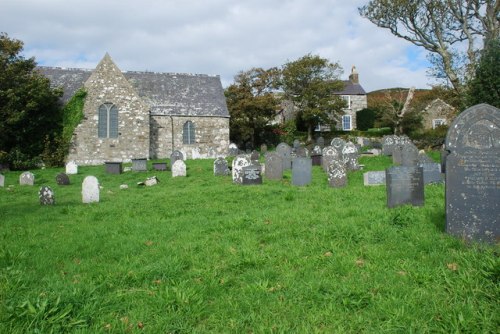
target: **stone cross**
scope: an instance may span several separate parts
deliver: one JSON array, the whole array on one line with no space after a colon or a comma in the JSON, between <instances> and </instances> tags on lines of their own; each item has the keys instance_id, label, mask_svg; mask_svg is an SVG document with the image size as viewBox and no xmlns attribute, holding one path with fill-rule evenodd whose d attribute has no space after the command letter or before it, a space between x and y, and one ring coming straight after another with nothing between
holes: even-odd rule
<instances>
[{"instance_id":1,"label":"stone cross","mask_svg":"<svg viewBox=\"0 0 500 334\"><path fill-rule=\"evenodd\" d=\"M19 181L20 185L26 185L33 186L35 182L35 175L32 173L28 171L27 172L23 172L20 176Z\"/></svg>"},{"instance_id":2,"label":"stone cross","mask_svg":"<svg viewBox=\"0 0 500 334\"><path fill-rule=\"evenodd\" d=\"M82 183L82 202L84 203L88 203L99 202L100 192L99 184L97 178L94 176L86 176Z\"/></svg>"},{"instance_id":3,"label":"stone cross","mask_svg":"<svg viewBox=\"0 0 500 334\"><path fill-rule=\"evenodd\" d=\"M177 159L172 166L172 177L185 177L186 175L186 165L182 159Z\"/></svg>"},{"instance_id":4,"label":"stone cross","mask_svg":"<svg viewBox=\"0 0 500 334\"><path fill-rule=\"evenodd\" d=\"M53 190L50 187L46 186L42 186L39 191L39 196L40 204L43 205L54 205L55 203L55 198Z\"/></svg>"}]
</instances>

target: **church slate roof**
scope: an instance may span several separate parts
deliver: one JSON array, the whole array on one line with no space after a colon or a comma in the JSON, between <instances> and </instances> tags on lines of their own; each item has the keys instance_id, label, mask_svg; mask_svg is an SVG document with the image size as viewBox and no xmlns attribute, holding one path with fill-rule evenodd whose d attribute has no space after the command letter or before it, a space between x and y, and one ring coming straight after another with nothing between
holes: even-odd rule
<instances>
[{"instance_id":1,"label":"church slate roof","mask_svg":"<svg viewBox=\"0 0 500 334\"><path fill-rule=\"evenodd\" d=\"M122 72L138 93L150 107L151 115L194 116L206 116L229 117L228 111L223 90L219 76L213 76L198 74L188 74L145 72ZM64 92L62 99L65 104L91 75L94 70L67 68L45 67L40 66L37 70L50 79L53 87L61 87Z\"/></svg>"},{"instance_id":2,"label":"church slate roof","mask_svg":"<svg viewBox=\"0 0 500 334\"><path fill-rule=\"evenodd\" d=\"M362 86L360 84L354 83L350 80L345 80L343 81L344 85L344 89L342 91L336 92L333 94L340 95L366 95L366 93Z\"/></svg>"}]
</instances>

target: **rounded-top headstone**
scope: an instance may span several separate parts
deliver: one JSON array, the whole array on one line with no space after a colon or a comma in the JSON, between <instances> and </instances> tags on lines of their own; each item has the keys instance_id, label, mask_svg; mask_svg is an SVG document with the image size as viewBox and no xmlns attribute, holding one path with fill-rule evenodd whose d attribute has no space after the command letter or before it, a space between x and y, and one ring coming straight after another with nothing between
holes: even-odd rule
<instances>
[{"instance_id":1,"label":"rounded-top headstone","mask_svg":"<svg viewBox=\"0 0 500 334\"><path fill-rule=\"evenodd\" d=\"M77 174L78 174L78 166L75 161L69 161L66 165L66 174L70 175Z\"/></svg>"},{"instance_id":2,"label":"rounded-top headstone","mask_svg":"<svg viewBox=\"0 0 500 334\"><path fill-rule=\"evenodd\" d=\"M337 150L341 152L343 147L346 143L342 138L340 138L336 137L338 138L333 138L331 142L330 146L332 146L337 149Z\"/></svg>"},{"instance_id":3,"label":"rounded-top headstone","mask_svg":"<svg viewBox=\"0 0 500 334\"><path fill-rule=\"evenodd\" d=\"M88 203L99 202L100 196L100 192L98 180L95 176L86 176L82 183L82 202L84 203Z\"/></svg>"},{"instance_id":4,"label":"rounded-top headstone","mask_svg":"<svg viewBox=\"0 0 500 334\"><path fill-rule=\"evenodd\" d=\"M23 172L20 176L19 181L20 185L28 185L33 186L35 182L35 178L34 174L28 171L27 172Z\"/></svg>"},{"instance_id":5,"label":"rounded-top headstone","mask_svg":"<svg viewBox=\"0 0 500 334\"><path fill-rule=\"evenodd\" d=\"M60 173L56 175L56 183L59 185L68 185L70 184L70 180L67 174L65 173Z\"/></svg>"},{"instance_id":6,"label":"rounded-top headstone","mask_svg":"<svg viewBox=\"0 0 500 334\"><path fill-rule=\"evenodd\" d=\"M179 159L180 160L176 160L172 166L172 177L179 177L186 176L186 165L183 160Z\"/></svg>"},{"instance_id":7,"label":"rounded-top headstone","mask_svg":"<svg viewBox=\"0 0 500 334\"><path fill-rule=\"evenodd\" d=\"M266 144L264 143L263 143L260 148L262 154L265 154L267 152L268 148Z\"/></svg>"},{"instance_id":8,"label":"rounded-top headstone","mask_svg":"<svg viewBox=\"0 0 500 334\"><path fill-rule=\"evenodd\" d=\"M55 198L53 190L50 187L46 186L42 186L39 191L39 196L40 204L43 205L54 205L55 203Z\"/></svg>"},{"instance_id":9,"label":"rounded-top headstone","mask_svg":"<svg viewBox=\"0 0 500 334\"><path fill-rule=\"evenodd\" d=\"M229 156L237 156L239 152L238 146L234 143L230 143L229 148L229 153L228 151Z\"/></svg>"}]
</instances>

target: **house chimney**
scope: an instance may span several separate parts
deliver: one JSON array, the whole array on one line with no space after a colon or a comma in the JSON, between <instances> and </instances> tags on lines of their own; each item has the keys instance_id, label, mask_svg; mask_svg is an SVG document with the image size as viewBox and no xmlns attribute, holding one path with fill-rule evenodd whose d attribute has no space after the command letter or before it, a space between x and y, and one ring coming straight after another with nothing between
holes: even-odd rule
<instances>
[{"instance_id":1,"label":"house chimney","mask_svg":"<svg viewBox=\"0 0 500 334\"><path fill-rule=\"evenodd\" d=\"M359 76L355 66L353 64L351 71L351 75L350 73L349 80L354 84L359 84Z\"/></svg>"}]
</instances>

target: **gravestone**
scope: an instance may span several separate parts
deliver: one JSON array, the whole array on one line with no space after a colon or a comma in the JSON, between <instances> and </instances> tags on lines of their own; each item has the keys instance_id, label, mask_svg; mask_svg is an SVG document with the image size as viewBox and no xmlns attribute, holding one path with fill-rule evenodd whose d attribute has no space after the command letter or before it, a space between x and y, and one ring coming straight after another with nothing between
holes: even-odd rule
<instances>
[{"instance_id":1,"label":"gravestone","mask_svg":"<svg viewBox=\"0 0 500 334\"><path fill-rule=\"evenodd\" d=\"M429 162L425 162L423 163L418 163L418 167L419 166L423 168L423 172L424 184L436 183L440 183L444 181L443 180L441 170L441 166L439 163Z\"/></svg>"},{"instance_id":2,"label":"gravestone","mask_svg":"<svg viewBox=\"0 0 500 334\"><path fill-rule=\"evenodd\" d=\"M42 186L39 191L39 196L40 204L43 205L54 205L55 203L55 198L53 190L50 187L46 186Z\"/></svg>"},{"instance_id":3,"label":"gravestone","mask_svg":"<svg viewBox=\"0 0 500 334\"><path fill-rule=\"evenodd\" d=\"M276 152L279 154L282 159L283 166L283 170L290 169L291 169L291 163L292 159L291 155L292 151L289 145L285 143L280 143L276 148Z\"/></svg>"},{"instance_id":4,"label":"gravestone","mask_svg":"<svg viewBox=\"0 0 500 334\"><path fill-rule=\"evenodd\" d=\"M322 147L319 145L315 145L312 150L311 152L312 164L314 166L321 166L322 160Z\"/></svg>"},{"instance_id":5,"label":"gravestone","mask_svg":"<svg viewBox=\"0 0 500 334\"><path fill-rule=\"evenodd\" d=\"M105 169L107 173L112 174L120 174L123 172L122 163L120 162L105 162Z\"/></svg>"},{"instance_id":6,"label":"gravestone","mask_svg":"<svg viewBox=\"0 0 500 334\"><path fill-rule=\"evenodd\" d=\"M282 159L280 155L274 152L268 152L265 157L265 174L266 178L274 180L281 180L283 176L283 164Z\"/></svg>"},{"instance_id":7,"label":"gravestone","mask_svg":"<svg viewBox=\"0 0 500 334\"><path fill-rule=\"evenodd\" d=\"M446 150L450 152L446 159L446 232L455 236L469 240L494 243L500 241L500 110L487 104L480 104L467 109L458 115L449 128L445 142Z\"/></svg>"},{"instance_id":8,"label":"gravestone","mask_svg":"<svg viewBox=\"0 0 500 334\"><path fill-rule=\"evenodd\" d=\"M424 192L423 171L422 167L415 166L411 167L401 166L397 166L386 169L386 180L387 206L390 208L406 204L410 204L414 206L424 206Z\"/></svg>"},{"instance_id":9,"label":"gravestone","mask_svg":"<svg viewBox=\"0 0 500 334\"><path fill-rule=\"evenodd\" d=\"M416 166L418 161L419 152L417 147L412 143L407 143L403 145L402 144L401 159L401 165L410 167L412 166Z\"/></svg>"},{"instance_id":10,"label":"gravestone","mask_svg":"<svg viewBox=\"0 0 500 334\"><path fill-rule=\"evenodd\" d=\"M184 157L182 152L178 150L174 150L170 156L170 163L172 166L173 169L173 164L178 160L184 160Z\"/></svg>"},{"instance_id":11,"label":"gravestone","mask_svg":"<svg viewBox=\"0 0 500 334\"><path fill-rule=\"evenodd\" d=\"M65 169L66 167L66 174L71 175L78 174L78 166L75 161L70 161L66 164Z\"/></svg>"},{"instance_id":12,"label":"gravestone","mask_svg":"<svg viewBox=\"0 0 500 334\"><path fill-rule=\"evenodd\" d=\"M319 147L320 145L321 150L325 145L325 139L321 136L317 138L316 143Z\"/></svg>"},{"instance_id":13,"label":"gravestone","mask_svg":"<svg viewBox=\"0 0 500 334\"><path fill-rule=\"evenodd\" d=\"M70 180L67 174L65 173L60 173L56 175L56 183L59 185L68 185L70 184Z\"/></svg>"},{"instance_id":14,"label":"gravestone","mask_svg":"<svg viewBox=\"0 0 500 334\"><path fill-rule=\"evenodd\" d=\"M309 152L307 148L300 146L301 147L297 148L295 153L297 158L298 157L304 158L309 156Z\"/></svg>"},{"instance_id":15,"label":"gravestone","mask_svg":"<svg viewBox=\"0 0 500 334\"><path fill-rule=\"evenodd\" d=\"M159 179L155 176L154 176L147 178L144 183L146 187L147 186L153 186L158 184L159 183Z\"/></svg>"},{"instance_id":16,"label":"gravestone","mask_svg":"<svg viewBox=\"0 0 500 334\"><path fill-rule=\"evenodd\" d=\"M232 178L234 183L241 184L243 181L243 167L245 167L251 165L251 161L249 156L247 155L239 155L233 160L232 167Z\"/></svg>"},{"instance_id":17,"label":"gravestone","mask_svg":"<svg viewBox=\"0 0 500 334\"><path fill-rule=\"evenodd\" d=\"M5 176L2 174L0 174L0 187L4 187L5 185Z\"/></svg>"},{"instance_id":18,"label":"gravestone","mask_svg":"<svg viewBox=\"0 0 500 334\"><path fill-rule=\"evenodd\" d=\"M266 153L268 149L266 144L265 143L261 145L260 150L262 154L265 154Z\"/></svg>"},{"instance_id":19,"label":"gravestone","mask_svg":"<svg viewBox=\"0 0 500 334\"><path fill-rule=\"evenodd\" d=\"M168 170L168 166L167 162L153 162L152 164L153 170L158 171L166 171Z\"/></svg>"},{"instance_id":20,"label":"gravestone","mask_svg":"<svg viewBox=\"0 0 500 334\"><path fill-rule=\"evenodd\" d=\"M10 171L10 167L9 163L0 163L0 172L5 172Z\"/></svg>"},{"instance_id":21,"label":"gravestone","mask_svg":"<svg viewBox=\"0 0 500 334\"><path fill-rule=\"evenodd\" d=\"M323 148L322 155L322 165L324 172L328 172L329 165L330 165L333 160L337 160L341 159L341 156L339 152L332 146L327 146Z\"/></svg>"},{"instance_id":22,"label":"gravestone","mask_svg":"<svg viewBox=\"0 0 500 334\"><path fill-rule=\"evenodd\" d=\"M260 153L257 151L255 150L251 152L250 158L253 162L254 161L258 162L260 157Z\"/></svg>"},{"instance_id":23,"label":"gravestone","mask_svg":"<svg viewBox=\"0 0 500 334\"><path fill-rule=\"evenodd\" d=\"M387 136L383 136L382 143L382 154L387 156L391 156L393 153L394 146L396 145L397 137L398 136L390 135L385 135Z\"/></svg>"},{"instance_id":24,"label":"gravestone","mask_svg":"<svg viewBox=\"0 0 500 334\"><path fill-rule=\"evenodd\" d=\"M230 143L229 148L229 153L228 151L229 156L237 156L239 154L239 150L237 145L234 143Z\"/></svg>"},{"instance_id":25,"label":"gravestone","mask_svg":"<svg viewBox=\"0 0 500 334\"><path fill-rule=\"evenodd\" d=\"M367 186L385 185L386 183L386 172L384 171L371 171L363 174L364 181L364 185Z\"/></svg>"},{"instance_id":26,"label":"gravestone","mask_svg":"<svg viewBox=\"0 0 500 334\"><path fill-rule=\"evenodd\" d=\"M298 186L302 186L310 184L312 179L312 159L305 157L298 157L293 160L292 171L292 184Z\"/></svg>"},{"instance_id":27,"label":"gravestone","mask_svg":"<svg viewBox=\"0 0 500 334\"><path fill-rule=\"evenodd\" d=\"M331 164L329 165L328 170L328 179L330 187L338 188L347 186L347 171L345 167L341 162L340 164L340 160L333 160Z\"/></svg>"},{"instance_id":28,"label":"gravestone","mask_svg":"<svg viewBox=\"0 0 500 334\"><path fill-rule=\"evenodd\" d=\"M177 159L172 166L172 177L185 177L186 175L186 165L182 159Z\"/></svg>"},{"instance_id":29,"label":"gravestone","mask_svg":"<svg viewBox=\"0 0 500 334\"><path fill-rule=\"evenodd\" d=\"M341 138L340 138L336 137L338 138L333 138L330 144L330 146L334 147L340 155L342 152L342 150L344 146L346 143L346 141Z\"/></svg>"},{"instance_id":30,"label":"gravestone","mask_svg":"<svg viewBox=\"0 0 500 334\"><path fill-rule=\"evenodd\" d=\"M421 150L420 152L419 150L417 162L418 164L425 163L432 163L435 161L429 157L425 152L426 151Z\"/></svg>"},{"instance_id":31,"label":"gravestone","mask_svg":"<svg viewBox=\"0 0 500 334\"><path fill-rule=\"evenodd\" d=\"M257 163L256 163L249 165L242 168L242 184L245 185L257 185L262 184L261 166Z\"/></svg>"},{"instance_id":32,"label":"gravestone","mask_svg":"<svg viewBox=\"0 0 500 334\"><path fill-rule=\"evenodd\" d=\"M99 198L100 194L99 184L97 178L93 176L86 176L82 183L82 202L84 203L88 203L99 202Z\"/></svg>"},{"instance_id":33,"label":"gravestone","mask_svg":"<svg viewBox=\"0 0 500 334\"><path fill-rule=\"evenodd\" d=\"M402 163L402 156L403 146L398 144L394 144L392 148L392 152L391 152L393 164L397 165L401 165Z\"/></svg>"},{"instance_id":34,"label":"gravestone","mask_svg":"<svg viewBox=\"0 0 500 334\"><path fill-rule=\"evenodd\" d=\"M135 171L147 171L147 160L146 158L142 158L140 159L132 159L132 170Z\"/></svg>"},{"instance_id":35,"label":"gravestone","mask_svg":"<svg viewBox=\"0 0 500 334\"><path fill-rule=\"evenodd\" d=\"M342 150L342 158L344 162L345 166L348 171L352 171L359 170L360 168L358 161L358 159L359 155L358 150L355 144L351 142L347 142L343 145Z\"/></svg>"},{"instance_id":36,"label":"gravestone","mask_svg":"<svg viewBox=\"0 0 500 334\"><path fill-rule=\"evenodd\" d=\"M214 160L214 167L213 165L214 176L225 176L229 175L230 172L228 167L228 163L225 158L221 157L218 157L218 158Z\"/></svg>"},{"instance_id":37,"label":"gravestone","mask_svg":"<svg viewBox=\"0 0 500 334\"><path fill-rule=\"evenodd\" d=\"M33 186L35 182L35 175L32 173L28 171L27 172L23 172L20 176L19 181L20 185L26 185Z\"/></svg>"}]
</instances>

